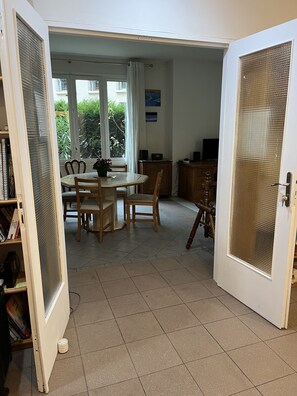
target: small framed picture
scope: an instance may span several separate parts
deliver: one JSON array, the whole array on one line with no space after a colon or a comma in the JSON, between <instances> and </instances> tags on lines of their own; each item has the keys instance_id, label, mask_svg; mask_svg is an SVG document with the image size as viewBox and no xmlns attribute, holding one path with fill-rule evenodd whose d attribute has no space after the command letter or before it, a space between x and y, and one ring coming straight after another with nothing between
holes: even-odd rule
<instances>
[{"instance_id":1,"label":"small framed picture","mask_svg":"<svg viewBox=\"0 0 297 396\"><path fill-rule=\"evenodd\" d=\"M145 106L160 106L161 104L161 90L156 90L146 89L145 92Z\"/></svg>"},{"instance_id":2,"label":"small framed picture","mask_svg":"<svg viewBox=\"0 0 297 396\"><path fill-rule=\"evenodd\" d=\"M146 122L157 122L157 112L146 112Z\"/></svg>"}]
</instances>

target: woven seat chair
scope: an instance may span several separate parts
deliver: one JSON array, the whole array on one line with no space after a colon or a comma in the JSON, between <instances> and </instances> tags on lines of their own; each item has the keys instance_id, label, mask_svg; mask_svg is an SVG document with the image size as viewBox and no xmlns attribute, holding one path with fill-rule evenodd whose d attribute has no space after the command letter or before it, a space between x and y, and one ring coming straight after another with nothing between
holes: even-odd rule
<instances>
[{"instance_id":1,"label":"woven seat chair","mask_svg":"<svg viewBox=\"0 0 297 396\"><path fill-rule=\"evenodd\" d=\"M132 222L153 222L153 228L156 232L158 229L158 225L160 225L159 202L159 196L162 178L163 170L158 172L155 185L153 194L132 194L126 197L126 210L127 226L127 230L131 229L130 228L131 216L131 207L132 209ZM153 208L151 212L140 212L135 209L139 206L144 206ZM147 215L151 218L146 218Z\"/></svg>"},{"instance_id":2,"label":"woven seat chair","mask_svg":"<svg viewBox=\"0 0 297 396\"><path fill-rule=\"evenodd\" d=\"M114 230L114 202L112 201L105 200L102 191L100 178L93 179L79 178L75 177L75 184L77 203L78 220L77 233L77 240L80 241L81 237L81 229L83 228L89 231L94 231L99 232L99 241L102 242L104 230L108 229L109 227L112 233ZM91 230L89 224L90 215L93 215L94 222L98 228Z\"/></svg>"},{"instance_id":3,"label":"woven seat chair","mask_svg":"<svg viewBox=\"0 0 297 396\"><path fill-rule=\"evenodd\" d=\"M76 194L75 189L70 188L68 189L62 186L62 191L63 213L64 222L67 217L73 218L77 218L76 198ZM86 173L86 165L85 161L81 160L79 161L74 159L72 160L66 161L64 165L65 169L67 175L71 174Z\"/></svg>"}]
</instances>

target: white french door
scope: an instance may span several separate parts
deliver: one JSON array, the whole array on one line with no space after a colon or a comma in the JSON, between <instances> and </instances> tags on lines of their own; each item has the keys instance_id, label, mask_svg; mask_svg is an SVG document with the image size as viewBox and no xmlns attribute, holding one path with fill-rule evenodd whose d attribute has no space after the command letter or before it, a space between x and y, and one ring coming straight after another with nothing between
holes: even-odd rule
<instances>
[{"instance_id":1,"label":"white french door","mask_svg":"<svg viewBox=\"0 0 297 396\"><path fill-rule=\"evenodd\" d=\"M26 0L1 0L2 18L1 62L9 129L14 166L18 204L22 217L21 230L33 343L38 389L45 392L49 391L48 381L56 358L58 340L62 338L68 322L70 312L63 221L58 156L53 107L48 32L47 26Z\"/></svg>"},{"instance_id":2,"label":"white french door","mask_svg":"<svg viewBox=\"0 0 297 396\"><path fill-rule=\"evenodd\" d=\"M295 20L240 40L231 44L224 57L220 136L220 144L216 218L215 261L214 277L218 285L279 328L287 327L292 269L296 230L296 215L297 137L296 133L297 115L297 20Z\"/></svg>"}]
</instances>

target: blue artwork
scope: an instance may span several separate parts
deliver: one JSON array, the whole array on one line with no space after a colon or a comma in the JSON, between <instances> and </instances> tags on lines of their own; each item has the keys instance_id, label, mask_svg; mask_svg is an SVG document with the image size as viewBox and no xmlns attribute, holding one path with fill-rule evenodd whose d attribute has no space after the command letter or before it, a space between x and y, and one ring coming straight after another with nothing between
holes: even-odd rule
<instances>
[{"instance_id":1,"label":"blue artwork","mask_svg":"<svg viewBox=\"0 0 297 396\"><path fill-rule=\"evenodd\" d=\"M146 89L145 92L145 106L160 106L161 104L161 91L159 90L154 90Z\"/></svg>"}]
</instances>

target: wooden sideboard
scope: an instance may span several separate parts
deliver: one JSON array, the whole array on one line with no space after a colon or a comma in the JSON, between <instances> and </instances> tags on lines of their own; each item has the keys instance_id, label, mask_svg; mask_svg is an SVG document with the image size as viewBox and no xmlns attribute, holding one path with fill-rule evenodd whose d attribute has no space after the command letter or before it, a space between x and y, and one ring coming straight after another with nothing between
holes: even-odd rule
<instances>
[{"instance_id":1,"label":"wooden sideboard","mask_svg":"<svg viewBox=\"0 0 297 396\"><path fill-rule=\"evenodd\" d=\"M186 163L181 161L179 164L179 185L178 196L186 200L193 202L199 202L203 197L203 189L202 185L204 181L204 175L206 171L210 172L213 180L216 180L217 168L217 161L203 161L190 163ZM210 197L210 199L214 199L214 197Z\"/></svg>"},{"instance_id":2,"label":"wooden sideboard","mask_svg":"<svg viewBox=\"0 0 297 396\"><path fill-rule=\"evenodd\" d=\"M163 170L163 175L162 179L160 192L160 196L170 196L172 189L172 161L166 160L138 160L138 173L143 174L149 176L148 181L143 184L144 185L139 186L139 192L147 194L153 194L157 175L158 171Z\"/></svg>"}]
</instances>

